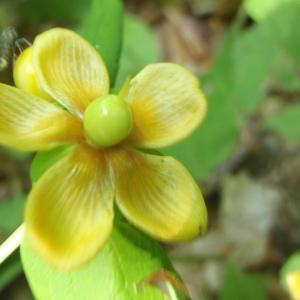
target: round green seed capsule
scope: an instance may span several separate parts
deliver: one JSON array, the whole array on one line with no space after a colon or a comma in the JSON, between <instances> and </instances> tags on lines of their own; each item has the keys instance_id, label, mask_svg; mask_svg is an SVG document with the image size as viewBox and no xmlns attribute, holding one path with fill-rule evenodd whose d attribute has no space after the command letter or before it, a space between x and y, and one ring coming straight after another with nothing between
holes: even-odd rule
<instances>
[{"instance_id":1,"label":"round green seed capsule","mask_svg":"<svg viewBox=\"0 0 300 300\"><path fill-rule=\"evenodd\" d=\"M109 147L117 144L126 138L129 134L132 128L132 118L131 111L127 103L122 98L115 95L108 95L96 99L88 106L84 114L84 128L85 134L89 142L95 146L101 148Z\"/></svg>"}]
</instances>

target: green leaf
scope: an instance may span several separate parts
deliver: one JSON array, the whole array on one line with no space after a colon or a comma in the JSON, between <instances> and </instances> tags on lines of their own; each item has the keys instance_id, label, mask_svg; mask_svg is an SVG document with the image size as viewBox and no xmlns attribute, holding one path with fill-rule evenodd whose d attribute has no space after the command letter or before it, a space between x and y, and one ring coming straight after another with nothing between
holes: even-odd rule
<instances>
[{"instance_id":1,"label":"green leaf","mask_svg":"<svg viewBox=\"0 0 300 300\"><path fill-rule=\"evenodd\" d=\"M92 0L92 3L89 12L86 16L80 31L81 33L99 52L107 66L111 81L111 86L114 86L114 84L118 69L122 43L123 19L123 5L121 0Z\"/></svg>"},{"instance_id":2,"label":"green leaf","mask_svg":"<svg viewBox=\"0 0 300 300\"><path fill-rule=\"evenodd\" d=\"M284 51L293 57L298 64L300 64L300 31L295 29L298 28L300 16L300 0L295 0L290 3L287 3L276 10L268 17L262 25L267 29L269 33L277 44L277 47Z\"/></svg>"},{"instance_id":3,"label":"green leaf","mask_svg":"<svg viewBox=\"0 0 300 300\"><path fill-rule=\"evenodd\" d=\"M299 0L244 0L245 6L245 8L249 15L254 19L258 21L262 20L271 14L274 10L279 9L284 5L288 3L299 2Z\"/></svg>"},{"instance_id":4,"label":"green leaf","mask_svg":"<svg viewBox=\"0 0 300 300\"><path fill-rule=\"evenodd\" d=\"M282 268L280 272L280 277L282 285L287 289L288 288L286 280L286 278L289 273L296 272L300 272L300 252L296 252L288 259Z\"/></svg>"},{"instance_id":5,"label":"green leaf","mask_svg":"<svg viewBox=\"0 0 300 300\"><path fill-rule=\"evenodd\" d=\"M69 146L61 146L56 148L49 151L45 151L37 153L32 162L30 170L30 175L32 182L36 182L43 174L49 168L55 163L69 152L72 148L72 146L67 145Z\"/></svg>"},{"instance_id":6,"label":"green leaf","mask_svg":"<svg viewBox=\"0 0 300 300\"><path fill-rule=\"evenodd\" d=\"M257 276L244 273L237 269L237 267L232 264L229 264L225 275L225 279L221 293L220 300L263 300L267 300L267 296L265 287L263 282L261 278Z\"/></svg>"},{"instance_id":7,"label":"green leaf","mask_svg":"<svg viewBox=\"0 0 300 300\"><path fill-rule=\"evenodd\" d=\"M41 258L26 239L21 246L21 256L26 275L30 285L37 299L41 299L54 300L58 299L71 300L80 300L84 299L93 300L111 299L126 300L166 300L167 298L160 290L149 284L148 279L157 271L162 269L167 270L177 276L174 271L170 262L158 244L144 234L127 224L120 222L115 226L111 237L107 244L93 260L80 268L69 271L56 271L48 262Z\"/></svg>"},{"instance_id":8,"label":"green leaf","mask_svg":"<svg viewBox=\"0 0 300 300\"><path fill-rule=\"evenodd\" d=\"M25 3L24 4L25 17L29 23L45 22L45 21L56 22L71 23L71 24L79 22L82 18L86 11L91 1L92 0L63 0L65 1L58 0L44 1L36 0L32 0ZM18 8L22 10L22 7Z\"/></svg>"},{"instance_id":9,"label":"green leaf","mask_svg":"<svg viewBox=\"0 0 300 300\"><path fill-rule=\"evenodd\" d=\"M119 89L123 86L127 78L135 76L138 72L148 64L154 63L158 61L160 56L160 51L159 46L154 34L148 25L141 20L136 17L132 15L126 15L124 25L123 42L123 46L120 61L120 66L116 82L116 88Z\"/></svg>"},{"instance_id":10,"label":"green leaf","mask_svg":"<svg viewBox=\"0 0 300 300\"><path fill-rule=\"evenodd\" d=\"M295 142L300 143L300 128L299 124L300 116L300 105L294 105L289 107L282 112L274 116L268 118L265 122L265 126L269 129L290 140Z\"/></svg>"},{"instance_id":11,"label":"green leaf","mask_svg":"<svg viewBox=\"0 0 300 300\"><path fill-rule=\"evenodd\" d=\"M268 30L266 30L263 26L257 25L237 37L233 48L234 54L233 52L232 66L234 70L234 83L232 89L233 98L232 98L238 109L245 119L255 111L264 98L265 88L265 83L266 83L275 60L277 50L273 39Z\"/></svg>"},{"instance_id":12,"label":"green leaf","mask_svg":"<svg viewBox=\"0 0 300 300\"><path fill-rule=\"evenodd\" d=\"M12 199L1 203L0 206L0 230L9 233L13 232L22 222L23 216L23 212L25 201L25 196L23 195L17 195Z\"/></svg>"}]
</instances>

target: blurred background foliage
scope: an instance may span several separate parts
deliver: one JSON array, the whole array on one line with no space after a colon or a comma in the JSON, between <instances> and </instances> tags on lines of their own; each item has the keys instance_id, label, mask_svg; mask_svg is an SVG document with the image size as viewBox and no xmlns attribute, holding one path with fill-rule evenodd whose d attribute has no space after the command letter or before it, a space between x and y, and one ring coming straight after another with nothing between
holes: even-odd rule
<instances>
[{"instance_id":1,"label":"blurred background foliage","mask_svg":"<svg viewBox=\"0 0 300 300\"><path fill-rule=\"evenodd\" d=\"M114 89L118 90L126 79L133 76L147 64L162 61L172 61L183 65L198 75L208 99L209 109L205 122L189 139L173 147L162 150L165 155L173 155L183 162L201 185L209 209L210 221L208 236L188 243L166 247L175 266L185 281L192 298L196 300L240 300L289 299L286 277L289 272L300 271L300 256L296 254L287 259L300 248L299 228L300 224L300 110L300 0L294 0L141 0L125 0L126 14L120 65ZM97 0L54 0L50 1L34 0L0 0L0 29L10 26L16 27L19 35L32 41L36 34L54 26L62 26L81 31L91 18L102 18L106 13L97 11ZM29 169L32 155L17 153L7 149L0 148L0 241L4 240L22 221L22 213L26 195L30 188ZM0 300L28 300L33 298L23 275L18 252L0 267ZM12 83L11 68L0 74L1 82ZM114 28L103 28L104 34L108 34Z\"/></svg>"}]
</instances>

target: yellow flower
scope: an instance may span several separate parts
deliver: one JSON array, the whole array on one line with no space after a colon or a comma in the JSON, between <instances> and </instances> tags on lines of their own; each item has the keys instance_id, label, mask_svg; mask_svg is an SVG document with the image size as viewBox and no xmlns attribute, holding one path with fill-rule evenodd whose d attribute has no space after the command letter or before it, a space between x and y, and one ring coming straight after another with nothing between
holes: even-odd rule
<instances>
[{"instance_id":1,"label":"yellow flower","mask_svg":"<svg viewBox=\"0 0 300 300\"><path fill-rule=\"evenodd\" d=\"M0 144L24 151L43 151L65 144L74 144L63 158L46 171L34 186L29 196L25 214L26 233L37 250L58 268L72 268L88 261L103 247L112 230L114 213L113 206L114 198L120 210L128 220L151 235L163 241L178 241L192 238L206 230L207 216L205 204L199 188L187 170L177 161L171 157L151 155L137 150L159 148L171 145L186 137L201 123L206 111L206 101L194 76L178 65L167 63L149 65L130 81L119 95L109 95L109 77L105 66L99 54L89 43L73 32L65 29L56 28L38 35L32 47L18 59L14 76L18 88L0 84ZM56 100L59 104L41 99L43 95ZM26 69L25 76L21 72Z\"/></svg>"},{"instance_id":2,"label":"yellow flower","mask_svg":"<svg viewBox=\"0 0 300 300\"><path fill-rule=\"evenodd\" d=\"M300 272L296 271L292 272L291 272L286 275L286 282L288 289L289 292L293 300L300 300Z\"/></svg>"}]
</instances>

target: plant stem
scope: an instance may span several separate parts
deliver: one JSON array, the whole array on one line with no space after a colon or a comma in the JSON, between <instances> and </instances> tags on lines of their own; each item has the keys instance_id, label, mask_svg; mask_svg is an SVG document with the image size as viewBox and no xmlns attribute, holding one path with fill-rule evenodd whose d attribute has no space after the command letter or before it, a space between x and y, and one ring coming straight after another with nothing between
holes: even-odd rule
<instances>
[{"instance_id":1,"label":"plant stem","mask_svg":"<svg viewBox=\"0 0 300 300\"><path fill-rule=\"evenodd\" d=\"M175 290L171 283L167 281L166 283L169 294L170 299L173 300L178 300L178 298L176 294Z\"/></svg>"},{"instance_id":2,"label":"plant stem","mask_svg":"<svg viewBox=\"0 0 300 300\"><path fill-rule=\"evenodd\" d=\"M0 265L20 246L24 233L24 224L23 224L17 228L14 232L0 247Z\"/></svg>"}]
</instances>

